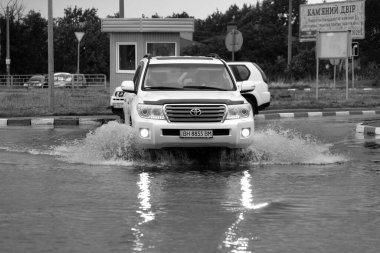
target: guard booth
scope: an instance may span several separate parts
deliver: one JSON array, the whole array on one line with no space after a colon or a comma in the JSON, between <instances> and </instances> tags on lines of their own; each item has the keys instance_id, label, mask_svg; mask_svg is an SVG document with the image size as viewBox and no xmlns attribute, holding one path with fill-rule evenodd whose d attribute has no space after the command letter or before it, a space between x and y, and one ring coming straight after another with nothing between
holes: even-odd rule
<instances>
[{"instance_id":1,"label":"guard booth","mask_svg":"<svg viewBox=\"0 0 380 253\"><path fill-rule=\"evenodd\" d=\"M158 18L108 18L102 20L101 31L109 33L110 41L110 93L125 80L132 80L139 61L144 55L149 54L153 56L179 56L182 47L191 45L193 37L194 27L194 19L190 18L168 18L164 19Z\"/></svg>"}]
</instances>

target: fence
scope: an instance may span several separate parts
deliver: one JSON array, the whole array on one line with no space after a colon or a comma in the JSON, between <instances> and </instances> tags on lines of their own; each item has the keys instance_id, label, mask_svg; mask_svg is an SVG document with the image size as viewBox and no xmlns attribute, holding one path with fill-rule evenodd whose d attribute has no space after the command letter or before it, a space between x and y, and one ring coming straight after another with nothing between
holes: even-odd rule
<instances>
[{"instance_id":1,"label":"fence","mask_svg":"<svg viewBox=\"0 0 380 253\"><path fill-rule=\"evenodd\" d=\"M103 88L108 91L106 75L102 74L67 74L66 81L66 87L72 88L70 87L97 88ZM27 83L34 75L0 75L0 87L5 86L9 88L27 88L31 86ZM54 87L63 87L62 85L58 85L58 81L64 81L58 78L59 73L56 73L54 79ZM48 88L48 79L46 74L39 76L44 76L45 79L40 87L43 88Z\"/></svg>"}]
</instances>

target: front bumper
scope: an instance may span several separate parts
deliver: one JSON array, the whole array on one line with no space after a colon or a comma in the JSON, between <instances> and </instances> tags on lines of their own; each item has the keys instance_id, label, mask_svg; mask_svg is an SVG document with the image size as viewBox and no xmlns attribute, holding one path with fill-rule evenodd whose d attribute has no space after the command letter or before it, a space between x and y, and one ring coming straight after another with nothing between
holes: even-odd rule
<instances>
[{"instance_id":1,"label":"front bumper","mask_svg":"<svg viewBox=\"0 0 380 253\"><path fill-rule=\"evenodd\" d=\"M244 148L250 146L253 141L254 123L253 119L250 117L246 119L232 120L225 120L224 122L212 123L170 123L165 120L148 120L139 118L139 121L133 121L133 127L139 144L142 148L153 149L157 149L169 147L224 147L233 149L236 148ZM213 130L213 138L181 138L179 135L180 130ZM145 138L141 137L140 132L141 129L147 129L149 132L149 136ZM243 137L241 133L243 129L250 129L250 135L247 137Z\"/></svg>"}]
</instances>

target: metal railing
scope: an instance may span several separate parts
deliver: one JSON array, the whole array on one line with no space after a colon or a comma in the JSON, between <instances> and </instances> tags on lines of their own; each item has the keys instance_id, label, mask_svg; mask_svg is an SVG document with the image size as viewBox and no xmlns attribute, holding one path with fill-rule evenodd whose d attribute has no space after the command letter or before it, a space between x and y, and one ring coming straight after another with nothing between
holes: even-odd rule
<instances>
[{"instance_id":1,"label":"metal railing","mask_svg":"<svg viewBox=\"0 0 380 253\"><path fill-rule=\"evenodd\" d=\"M68 87L76 87L79 85L80 87L93 88L97 87L98 88L103 88L107 91L107 79L105 74L71 74L71 81L68 81ZM0 87L6 86L9 88L20 88L27 87L26 83L28 82L33 75L0 75ZM84 75L84 80L80 77ZM46 79L46 85L48 82L46 77ZM43 86L47 88L47 85ZM46 76L48 75L43 75Z\"/></svg>"}]
</instances>

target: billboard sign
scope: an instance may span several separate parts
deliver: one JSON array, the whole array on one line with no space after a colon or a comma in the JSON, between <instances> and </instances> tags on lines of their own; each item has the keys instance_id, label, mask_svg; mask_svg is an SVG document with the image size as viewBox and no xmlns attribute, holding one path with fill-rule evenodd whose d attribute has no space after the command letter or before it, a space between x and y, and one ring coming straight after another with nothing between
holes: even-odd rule
<instances>
[{"instance_id":1,"label":"billboard sign","mask_svg":"<svg viewBox=\"0 0 380 253\"><path fill-rule=\"evenodd\" d=\"M334 2L318 4L306 4L300 5L300 42L309 41L315 41L317 32L317 31L322 32L352 31L352 39L364 39L365 35L365 0L355 0L353 1Z\"/></svg>"}]
</instances>

